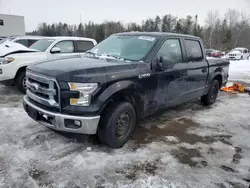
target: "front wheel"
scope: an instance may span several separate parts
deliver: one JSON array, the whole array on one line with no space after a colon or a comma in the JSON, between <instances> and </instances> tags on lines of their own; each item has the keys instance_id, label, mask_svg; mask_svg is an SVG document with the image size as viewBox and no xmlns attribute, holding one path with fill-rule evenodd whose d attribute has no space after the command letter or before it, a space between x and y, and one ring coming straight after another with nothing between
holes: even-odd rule
<instances>
[{"instance_id":1,"label":"front wheel","mask_svg":"<svg viewBox=\"0 0 250 188\"><path fill-rule=\"evenodd\" d=\"M129 103L127 102L116 102L109 105L104 112L99 125L98 130L98 136L100 140L102 143L107 145L112 148L119 148L123 146L128 140L130 136L134 129L136 121L136 115L134 107Z\"/></svg>"},{"instance_id":2,"label":"front wheel","mask_svg":"<svg viewBox=\"0 0 250 188\"><path fill-rule=\"evenodd\" d=\"M26 93L26 88L27 90L26 83L26 75L24 71L20 72L19 72L15 80L15 85L18 90L19 91L24 94Z\"/></svg>"},{"instance_id":3,"label":"front wheel","mask_svg":"<svg viewBox=\"0 0 250 188\"><path fill-rule=\"evenodd\" d=\"M201 98L201 102L205 105L212 105L216 100L217 96L219 92L219 86L220 88L218 80L214 80L211 85L207 94L207 95L202 96Z\"/></svg>"}]
</instances>

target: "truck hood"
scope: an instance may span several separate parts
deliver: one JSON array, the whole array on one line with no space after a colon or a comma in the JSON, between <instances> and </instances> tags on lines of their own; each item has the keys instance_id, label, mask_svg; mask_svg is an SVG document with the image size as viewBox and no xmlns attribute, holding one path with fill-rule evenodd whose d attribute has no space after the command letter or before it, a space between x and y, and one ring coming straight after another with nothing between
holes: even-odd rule
<instances>
[{"instance_id":1,"label":"truck hood","mask_svg":"<svg viewBox=\"0 0 250 188\"><path fill-rule=\"evenodd\" d=\"M242 54L240 51L236 50L234 51L232 51L227 54L234 54L238 55Z\"/></svg>"},{"instance_id":2,"label":"truck hood","mask_svg":"<svg viewBox=\"0 0 250 188\"><path fill-rule=\"evenodd\" d=\"M89 58L85 57L75 56L76 57L55 59L48 61L39 62L29 65L27 69L34 72L52 77L55 77L59 82L64 81L69 82L67 81L78 82L97 82L102 83L107 81L120 79L127 78L140 75L139 74L149 70L149 65L145 63L132 62L116 61L106 61L108 60ZM142 69L136 69L139 65Z\"/></svg>"},{"instance_id":3,"label":"truck hood","mask_svg":"<svg viewBox=\"0 0 250 188\"><path fill-rule=\"evenodd\" d=\"M19 53L26 53L33 52L37 52L37 50L30 49L18 43L13 42L9 41L7 41L1 44L0 45L0 57L4 57L8 55Z\"/></svg>"}]
</instances>

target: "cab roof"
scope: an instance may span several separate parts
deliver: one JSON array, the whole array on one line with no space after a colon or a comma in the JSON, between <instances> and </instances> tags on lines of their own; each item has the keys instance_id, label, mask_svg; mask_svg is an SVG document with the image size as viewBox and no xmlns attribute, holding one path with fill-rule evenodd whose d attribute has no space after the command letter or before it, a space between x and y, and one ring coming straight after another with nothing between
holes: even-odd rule
<instances>
[{"instance_id":1,"label":"cab roof","mask_svg":"<svg viewBox=\"0 0 250 188\"><path fill-rule=\"evenodd\" d=\"M174 36L178 37L182 37L195 38L199 39L199 37L197 37L190 35L181 34L166 32L140 32L134 31L136 32L126 32L115 34L118 35L130 35L139 36L143 35L144 36L159 37Z\"/></svg>"}]
</instances>

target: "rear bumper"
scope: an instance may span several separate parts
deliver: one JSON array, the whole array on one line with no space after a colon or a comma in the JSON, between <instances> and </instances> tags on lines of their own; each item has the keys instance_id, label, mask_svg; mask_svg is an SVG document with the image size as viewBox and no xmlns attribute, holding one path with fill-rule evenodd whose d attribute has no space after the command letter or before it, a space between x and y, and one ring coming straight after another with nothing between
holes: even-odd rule
<instances>
[{"instance_id":1,"label":"rear bumper","mask_svg":"<svg viewBox=\"0 0 250 188\"><path fill-rule=\"evenodd\" d=\"M23 102L23 106L28 115L33 119L38 122L48 127L59 131L75 133L86 134L96 134L98 125L99 124L100 116L96 116L88 117L81 116L67 115L59 113L56 113L48 111L36 106L30 102L27 96L24 96Z\"/></svg>"}]
</instances>

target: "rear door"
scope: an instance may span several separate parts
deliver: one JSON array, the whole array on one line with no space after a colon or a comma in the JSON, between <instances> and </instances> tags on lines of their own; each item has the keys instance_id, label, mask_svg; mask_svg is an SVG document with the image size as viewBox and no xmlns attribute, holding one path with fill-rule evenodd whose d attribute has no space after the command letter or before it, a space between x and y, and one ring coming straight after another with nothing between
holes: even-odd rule
<instances>
[{"instance_id":1,"label":"rear door","mask_svg":"<svg viewBox=\"0 0 250 188\"><path fill-rule=\"evenodd\" d=\"M94 47L94 43L92 41L78 40L79 41L75 41L75 49L76 53L81 54L82 54L91 49Z\"/></svg>"},{"instance_id":2,"label":"rear door","mask_svg":"<svg viewBox=\"0 0 250 188\"><path fill-rule=\"evenodd\" d=\"M188 100L196 98L202 96L205 92L205 88L208 76L208 63L204 54L202 46L203 46L202 42L198 39L192 38L183 38L183 42L185 46L186 53L185 62L186 66L187 76L185 80L186 86L185 84L186 92L187 92L185 95Z\"/></svg>"}]
</instances>

